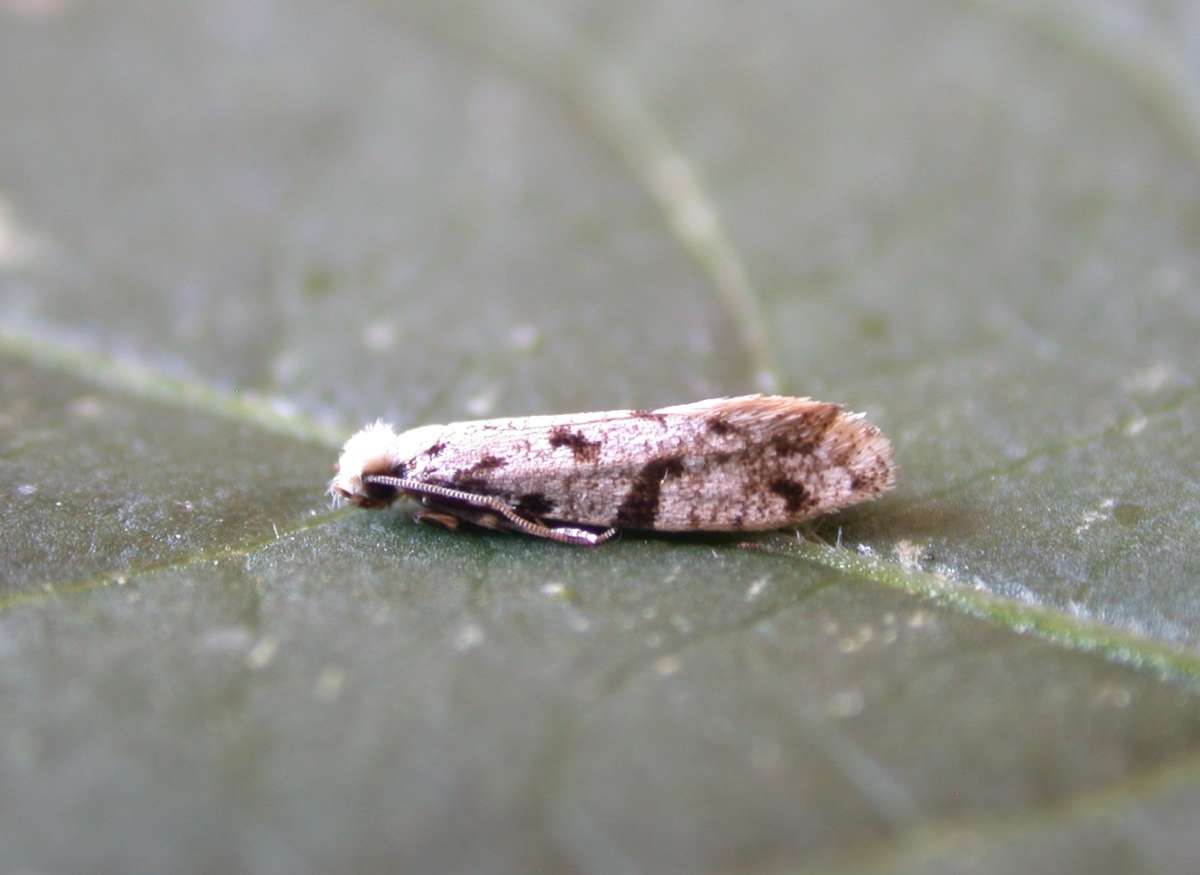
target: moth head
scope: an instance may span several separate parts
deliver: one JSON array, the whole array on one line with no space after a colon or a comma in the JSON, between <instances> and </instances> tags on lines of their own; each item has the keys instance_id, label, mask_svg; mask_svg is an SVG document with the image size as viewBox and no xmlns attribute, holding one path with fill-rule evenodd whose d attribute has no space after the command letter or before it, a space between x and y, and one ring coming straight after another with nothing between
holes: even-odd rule
<instances>
[{"instance_id":1,"label":"moth head","mask_svg":"<svg viewBox=\"0 0 1200 875\"><path fill-rule=\"evenodd\" d=\"M388 505L398 497L399 491L393 486L369 482L372 475L403 477L405 473L404 460L397 456L399 437L389 424L378 421L365 427L349 438L343 447L337 466L337 473L330 483L328 491L337 504L347 501L363 507L380 507Z\"/></svg>"},{"instance_id":2,"label":"moth head","mask_svg":"<svg viewBox=\"0 0 1200 875\"><path fill-rule=\"evenodd\" d=\"M394 484L372 481L372 477L399 478L409 476L418 458L428 454L428 449L437 439L442 430L442 426L426 426L397 433L390 424L377 420L351 436L344 445L337 466L337 473L330 483L328 491L336 503L348 501L358 506L372 508L384 507L398 498L401 492Z\"/></svg>"}]
</instances>

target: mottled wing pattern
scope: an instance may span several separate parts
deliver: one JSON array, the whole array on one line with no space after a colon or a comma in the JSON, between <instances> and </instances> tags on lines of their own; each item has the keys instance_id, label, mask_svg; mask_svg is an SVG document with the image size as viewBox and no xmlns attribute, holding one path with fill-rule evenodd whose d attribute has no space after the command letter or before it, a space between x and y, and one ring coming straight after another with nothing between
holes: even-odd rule
<instances>
[{"instance_id":1,"label":"mottled wing pattern","mask_svg":"<svg viewBox=\"0 0 1200 875\"><path fill-rule=\"evenodd\" d=\"M545 416L448 424L408 466L407 476L469 492L502 497L524 516L544 521L655 530L762 530L782 527L877 496L893 484L894 472L890 445L874 426L832 404L790 397L755 395L711 400L650 411L627 410L566 416Z\"/></svg>"}]
</instances>

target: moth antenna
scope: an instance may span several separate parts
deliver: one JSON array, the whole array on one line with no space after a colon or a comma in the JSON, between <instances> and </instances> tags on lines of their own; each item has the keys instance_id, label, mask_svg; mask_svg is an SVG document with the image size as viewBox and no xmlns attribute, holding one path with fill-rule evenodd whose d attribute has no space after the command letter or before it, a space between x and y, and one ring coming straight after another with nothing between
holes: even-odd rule
<instances>
[{"instance_id":1,"label":"moth antenna","mask_svg":"<svg viewBox=\"0 0 1200 875\"><path fill-rule=\"evenodd\" d=\"M362 479L365 484L383 485L410 492L466 502L495 511L509 521L517 530L530 535L564 543L591 546L597 546L615 537L619 530L611 527L600 532L592 532L586 529L565 526L551 527L530 520L517 513L507 502L496 496L485 496L415 480L387 475L365 475Z\"/></svg>"}]
</instances>

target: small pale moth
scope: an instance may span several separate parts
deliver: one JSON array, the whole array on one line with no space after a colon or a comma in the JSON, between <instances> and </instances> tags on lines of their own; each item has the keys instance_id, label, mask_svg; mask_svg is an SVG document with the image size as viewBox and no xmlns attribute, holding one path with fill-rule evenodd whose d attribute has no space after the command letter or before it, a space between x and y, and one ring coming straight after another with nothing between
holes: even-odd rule
<instances>
[{"instance_id":1,"label":"small pale moth","mask_svg":"<svg viewBox=\"0 0 1200 875\"><path fill-rule=\"evenodd\" d=\"M416 519L454 529L463 521L489 528L509 530L570 544L599 545L623 529L663 531L760 531L792 526L810 518L878 497L895 483L892 446L874 425L834 404L786 396L747 395L650 410L629 410L472 421L423 426L398 433L382 421L367 426L347 440L328 491L336 498L371 508L385 506L405 494L423 505Z\"/></svg>"}]
</instances>

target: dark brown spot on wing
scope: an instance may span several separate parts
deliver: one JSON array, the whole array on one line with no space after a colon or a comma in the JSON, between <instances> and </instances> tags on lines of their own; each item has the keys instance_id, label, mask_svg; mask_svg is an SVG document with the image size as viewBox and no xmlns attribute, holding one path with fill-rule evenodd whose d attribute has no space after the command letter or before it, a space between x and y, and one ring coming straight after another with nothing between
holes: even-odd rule
<instances>
[{"instance_id":1,"label":"dark brown spot on wing","mask_svg":"<svg viewBox=\"0 0 1200 875\"><path fill-rule=\"evenodd\" d=\"M548 439L550 446L554 448L569 447L576 461L581 462L593 462L598 460L602 442L589 440L582 433L571 430L563 425L552 430Z\"/></svg>"},{"instance_id":2,"label":"dark brown spot on wing","mask_svg":"<svg viewBox=\"0 0 1200 875\"><path fill-rule=\"evenodd\" d=\"M516 512L523 516L536 518L545 517L554 511L555 504L542 493L535 492L525 494L520 496L515 506Z\"/></svg>"},{"instance_id":3,"label":"dark brown spot on wing","mask_svg":"<svg viewBox=\"0 0 1200 875\"><path fill-rule=\"evenodd\" d=\"M492 454L488 454L469 467L457 469L453 478L453 487L479 494L490 494L488 490L490 483L487 472L502 467L507 464L505 460Z\"/></svg>"},{"instance_id":4,"label":"dark brown spot on wing","mask_svg":"<svg viewBox=\"0 0 1200 875\"><path fill-rule=\"evenodd\" d=\"M813 410L789 423L771 438L770 443L777 454L782 456L799 455L809 455L824 441L829 431L837 421L842 411L837 405L829 404Z\"/></svg>"},{"instance_id":5,"label":"dark brown spot on wing","mask_svg":"<svg viewBox=\"0 0 1200 875\"><path fill-rule=\"evenodd\" d=\"M683 472L683 465L678 457L663 457L651 461L644 465L635 478L634 482L618 509L616 523L619 527L647 529L652 528L658 513L662 484L667 476L680 476Z\"/></svg>"},{"instance_id":6,"label":"dark brown spot on wing","mask_svg":"<svg viewBox=\"0 0 1200 875\"><path fill-rule=\"evenodd\" d=\"M666 426L666 416L652 411L639 409L631 411L631 417L641 419L649 419L655 421L661 426Z\"/></svg>"},{"instance_id":7,"label":"dark brown spot on wing","mask_svg":"<svg viewBox=\"0 0 1200 875\"><path fill-rule=\"evenodd\" d=\"M444 450L446 446L444 442L439 441L430 446L425 452L426 456L434 457L440 454Z\"/></svg>"},{"instance_id":8,"label":"dark brown spot on wing","mask_svg":"<svg viewBox=\"0 0 1200 875\"><path fill-rule=\"evenodd\" d=\"M714 434L720 436L726 436L736 431L736 429L719 415L714 415L709 417L706 421L709 430Z\"/></svg>"},{"instance_id":9,"label":"dark brown spot on wing","mask_svg":"<svg viewBox=\"0 0 1200 875\"><path fill-rule=\"evenodd\" d=\"M781 434L772 438L770 444L777 454L781 456L808 455L812 453L819 442L806 434Z\"/></svg>"},{"instance_id":10,"label":"dark brown spot on wing","mask_svg":"<svg viewBox=\"0 0 1200 875\"><path fill-rule=\"evenodd\" d=\"M769 485L770 490L784 499L787 512L793 514L797 514L808 506L811 501L810 493L804 485L796 481L781 477L771 481Z\"/></svg>"}]
</instances>

